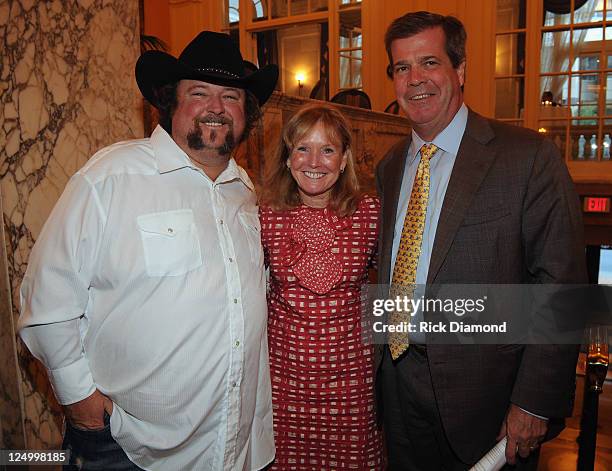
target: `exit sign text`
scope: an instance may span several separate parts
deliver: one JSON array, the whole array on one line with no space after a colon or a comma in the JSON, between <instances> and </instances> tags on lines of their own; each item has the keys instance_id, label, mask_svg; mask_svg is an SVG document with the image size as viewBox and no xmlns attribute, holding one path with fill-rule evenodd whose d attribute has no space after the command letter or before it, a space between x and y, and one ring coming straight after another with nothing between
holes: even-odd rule
<instances>
[{"instance_id":1,"label":"exit sign text","mask_svg":"<svg viewBox=\"0 0 612 471\"><path fill-rule=\"evenodd\" d=\"M583 205L583 211L590 213L610 213L610 197L585 197Z\"/></svg>"}]
</instances>

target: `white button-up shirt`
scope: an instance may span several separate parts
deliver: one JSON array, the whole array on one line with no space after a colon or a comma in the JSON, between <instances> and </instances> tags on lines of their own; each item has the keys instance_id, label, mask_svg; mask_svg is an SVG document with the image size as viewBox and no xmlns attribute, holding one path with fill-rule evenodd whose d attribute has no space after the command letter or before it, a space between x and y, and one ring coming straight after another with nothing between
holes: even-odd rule
<instances>
[{"instance_id":1,"label":"white button-up shirt","mask_svg":"<svg viewBox=\"0 0 612 471\"><path fill-rule=\"evenodd\" d=\"M267 348L265 282L255 194L247 174L232 160L214 183L197 167L161 127L157 127L150 138L119 143L99 151L69 182L33 248L21 289L20 335L34 355L45 364L59 402L66 405L86 398L97 388L114 402L111 420L111 434L135 463L148 470L244 470L264 468L274 457L270 379Z\"/></svg>"}]
</instances>

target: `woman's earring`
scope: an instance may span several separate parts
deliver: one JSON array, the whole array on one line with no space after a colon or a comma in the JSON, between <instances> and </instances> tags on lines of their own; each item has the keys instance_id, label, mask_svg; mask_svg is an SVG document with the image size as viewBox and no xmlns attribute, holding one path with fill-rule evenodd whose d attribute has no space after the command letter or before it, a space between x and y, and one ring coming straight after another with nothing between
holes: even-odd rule
<instances>
[{"instance_id":1,"label":"woman's earring","mask_svg":"<svg viewBox=\"0 0 612 471\"><path fill-rule=\"evenodd\" d=\"M288 160L287 159L286 164L287 168L290 169L291 167L290 161Z\"/></svg>"},{"instance_id":2,"label":"woman's earring","mask_svg":"<svg viewBox=\"0 0 612 471\"><path fill-rule=\"evenodd\" d=\"M344 171L345 169L343 166L340 170L341 175Z\"/></svg>"}]
</instances>

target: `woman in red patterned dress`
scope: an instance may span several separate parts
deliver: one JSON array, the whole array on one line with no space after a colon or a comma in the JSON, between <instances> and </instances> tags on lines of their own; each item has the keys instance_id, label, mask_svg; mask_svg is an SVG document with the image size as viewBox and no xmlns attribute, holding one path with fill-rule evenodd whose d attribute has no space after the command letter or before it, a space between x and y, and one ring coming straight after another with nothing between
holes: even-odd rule
<instances>
[{"instance_id":1,"label":"woman in red patterned dress","mask_svg":"<svg viewBox=\"0 0 612 471\"><path fill-rule=\"evenodd\" d=\"M263 245L270 276L268 330L272 384L276 453L273 469L285 471L344 470L382 470L382 441L375 423L372 348L362 337L360 299L362 286L367 283L368 269L374 263L377 243L379 201L373 197L360 196L351 151L351 133L346 120L336 108L325 103L301 108L285 126L279 148L267 169L260 213Z\"/></svg>"}]
</instances>

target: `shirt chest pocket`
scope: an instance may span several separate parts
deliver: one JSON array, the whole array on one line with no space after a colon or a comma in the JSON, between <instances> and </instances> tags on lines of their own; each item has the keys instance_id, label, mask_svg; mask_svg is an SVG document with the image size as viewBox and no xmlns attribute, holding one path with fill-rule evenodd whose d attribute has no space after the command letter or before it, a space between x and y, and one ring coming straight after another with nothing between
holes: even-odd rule
<instances>
[{"instance_id":1,"label":"shirt chest pocket","mask_svg":"<svg viewBox=\"0 0 612 471\"><path fill-rule=\"evenodd\" d=\"M263 253L261 242L261 228L259 218L257 213L245 213L239 213L240 220L245 230L250 251L251 257L251 261L258 264L262 261Z\"/></svg>"},{"instance_id":2,"label":"shirt chest pocket","mask_svg":"<svg viewBox=\"0 0 612 471\"><path fill-rule=\"evenodd\" d=\"M142 215L137 217L137 223L141 237L147 273L151 277L166 276L180 276L203 265L198 234L194 219L192 209L183 209Z\"/></svg>"}]
</instances>

